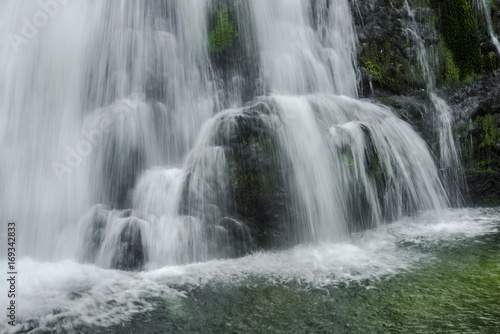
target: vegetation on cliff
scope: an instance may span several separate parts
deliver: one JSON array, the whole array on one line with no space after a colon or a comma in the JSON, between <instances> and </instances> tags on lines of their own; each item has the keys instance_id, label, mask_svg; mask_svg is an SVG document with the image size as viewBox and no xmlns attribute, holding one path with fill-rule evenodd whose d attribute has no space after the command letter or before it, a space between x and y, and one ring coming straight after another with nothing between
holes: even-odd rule
<instances>
[{"instance_id":1,"label":"vegetation on cliff","mask_svg":"<svg viewBox=\"0 0 500 334\"><path fill-rule=\"evenodd\" d=\"M476 18L471 4L469 0L432 0L431 4L435 11L438 18L437 28L446 44L453 56L454 62L460 71L460 80L466 80L475 74L481 74L483 71L483 66Z\"/></svg>"}]
</instances>

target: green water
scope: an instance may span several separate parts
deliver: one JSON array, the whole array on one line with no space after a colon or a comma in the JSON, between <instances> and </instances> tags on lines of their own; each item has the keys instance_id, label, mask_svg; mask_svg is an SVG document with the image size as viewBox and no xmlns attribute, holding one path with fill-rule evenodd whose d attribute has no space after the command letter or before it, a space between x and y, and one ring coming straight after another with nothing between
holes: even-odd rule
<instances>
[{"instance_id":1,"label":"green water","mask_svg":"<svg viewBox=\"0 0 500 334\"><path fill-rule=\"evenodd\" d=\"M194 288L178 287L186 290L187 298L176 300L158 300L158 308L152 312L135 316L132 321L106 329L111 333L328 333L500 333L500 233L496 232L469 239L429 243L401 242L398 247L419 255L421 259L410 270L376 279L367 279L357 282L344 282L327 286L313 286L295 281L285 283L259 277L249 278L242 284L216 283Z\"/></svg>"}]
</instances>

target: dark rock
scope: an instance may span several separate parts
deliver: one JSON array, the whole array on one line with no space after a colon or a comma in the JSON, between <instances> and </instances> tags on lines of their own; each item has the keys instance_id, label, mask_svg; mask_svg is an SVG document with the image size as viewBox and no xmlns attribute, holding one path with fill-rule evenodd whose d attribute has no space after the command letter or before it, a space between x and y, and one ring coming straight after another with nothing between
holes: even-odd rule
<instances>
[{"instance_id":1,"label":"dark rock","mask_svg":"<svg viewBox=\"0 0 500 334\"><path fill-rule=\"evenodd\" d=\"M104 146L105 152L103 156L104 157L102 169L103 175L102 177L104 190L99 201L106 203L112 207L118 209L123 209L129 207L131 203L131 192L135 184L137 178L140 172L144 167L144 150L138 147L122 147L124 144L118 144L115 136L110 136Z\"/></svg>"},{"instance_id":2,"label":"dark rock","mask_svg":"<svg viewBox=\"0 0 500 334\"><path fill-rule=\"evenodd\" d=\"M275 135L264 118L273 112L270 101L257 103L241 112L226 114L214 125L212 143L214 148L223 148L226 170L224 175L220 175L220 170L208 171L198 171L195 166L209 166L201 155L194 160L188 168L188 174L184 183L181 210L182 215L199 217L201 221L205 222L210 243L216 247L212 252L224 256L238 256L254 250L286 247L290 242L291 230L288 217L287 205L290 196L286 182L286 172L283 167L286 163L280 155Z\"/></svg>"},{"instance_id":3,"label":"dark rock","mask_svg":"<svg viewBox=\"0 0 500 334\"><path fill-rule=\"evenodd\" d=\"M467 204L474 206L500 206L500 171L493 172L483 171L469 171L466 175L467 187L466 191L468 203Z\"/></svg>"},{"instance_id":4,"label":"dark rock","mask_svg":"<svg viewBox=\"0 0 500 334\"><path fill-rule=\"evenodd\" d=\"M142 270L146 260L146 256L142 242L141 221L138 219L132 217L123 222L123 227L119 235L117 247L111 262L111 267L116 269L133 271Z\"/></svg>"},{"instance_id":5,"label":"dark rock","mask_svg":"<svg viewBox=\"0 0 500 334\"><path fill-rule=\"evenodd\" d=\"M146 254L142 242L142 238L141 225L146 223L135 217L132 217L132 210L128 209L123 211L111 210L105 205L100 204L93 207L88 219L88 227L85 239L84 261L122 270L142 270L146 260ZM112 252L111 264L102 259L108 256L102 252ZM116 237L116 242L109 243L110 237L113 241L115 236L106 233L119 233Z\"/></svg>"},{"instance_id":6,"label":"dark rock","mask_svg":"<svg viewBox=\"0 0 500 334\"><path fill-rule=\"evenodd\" d=\"M454 127L455 136L460 147L462 165L465 171L466 184L462 192L465 196L466 204L473 206L485 206L500 205L499 189L500 157L500 141L498 137L500 130L500 99L498 95L500 88L500 76L498 72L485 76L480 80L456 89L448 88L442 90L442 94L446 97L458 121ZM487 143L485 140L487 136L490 136Z\"/></svg>"}]
</instances>

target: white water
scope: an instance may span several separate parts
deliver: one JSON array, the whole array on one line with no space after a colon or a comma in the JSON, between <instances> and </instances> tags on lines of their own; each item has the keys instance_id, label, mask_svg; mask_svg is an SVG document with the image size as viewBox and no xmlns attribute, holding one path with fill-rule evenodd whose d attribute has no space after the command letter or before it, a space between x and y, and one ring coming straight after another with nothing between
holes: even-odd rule
<instances>
[{"instance_id":1,"label":"white water","mask_svg":"<svg viewBox=\"0 0 500 334\"><path fill-rule=\"evenodd\" d=\"M19 277L18 288L22 291L18 299L18 320L21 325L15 329L20 330L31 321L39 322L33 326L39 330L47 328L65 329L69 331L77 325L91 325L106 326L123 323L139 312L146 312L158 307L152 298L158 297L174 312L179 299L187 298L185 292L192 288L207 286L242 286L255 284L252 279L264 279L270 283L279 284L290 282L300 282L304 288L318 288L361 281L367 279L374 281L384 277L412 271L432 263L433 255L424 249L445 243L459 243L468 239L490 233L498 233L498 213L475 210L457 210L446 212L436 219L435 212L429 212L416 219L410 218L363 233L354 235L350 241L312 246L300 246L281 252L263 252L232 260L218 260L202 263L167 267L140 273L134 273L105 269L72 261L40 262L29 257L19 261ZM0 331L8 330L3 321L0 325ZM0 301L4 306L6 297L2 294ZM5 283L1 282L0 289L5 290ZM401 247L401 245L413 245L417 247ZM6 267L5 260L0 266Z\"/></svg>"},{"instance_id":2,"label":"white water","mask_svg":"<svg viewBox=\"0 0 500 334\"><path fill-rule=\"evenodd\" d=\"M33 16L44 12L36 0L19 2L8 1L0 3L2 16L2 48L0 52L2 83L0 104L2 131L1 147L2 159L0 164L2 183L0 216L3 221L14 220L18 222L19 252L47 259L75 257L78 252L78 222L95 203L103 202L119 207L131 197L129 188L134 186L132 174L156 165L171 165L180 163L192 146L202 123L209 118L215 105L206 45L206 1L178 2L162 6L135 2L111 1L101 2L73 1L57 7L47 24L19 45L12 44L6 37L23 36L24 18L31 22Z\"/></svg>"},{"instance_id":3,"label":"white water","mask_svg":"<svg viewBox=\"0 0 500 334\"><path fill-rule=\"evenodd\" d=\"M2 146L7 150L2 170L10 176L2 196L4 220L13 219L19 222L21 253L46 259L75 258L90 261L106 268L112 266L120 241L120 233L129 220L118 210L101 213L105 222L103 238L91 258L86 252L93 216L90 206L103 202L113 209L131 208L151 267L210 259L203 232L204 216L178 216L183 176L183 170L153 166L183 164L195 177L188 190L203 209L221 210L226 199L214 198L214 190L206 186L213 180L222 180L226 174L224 151L204 139L220 135L210 126L217 118L206 124L195 147L194 138L217 103L210 97L213 93L204 26L207 9L205 2L174 4L161 8L120 3L90 4L74 2L62 7L47 27L22 47L22 56L14 55L12 48L3 50L2 57L10 65L5 82L18 82L19 90L32 92L31 98L11 92L13 86L5 86L3 96L13 96L3 102L11 123ZM437 176L437 171L423 143L412 130L383 108L330 94L335 93L357 96L354 65L355 37L347 2L337 2L336 6L311 8L306 3L264 2L254 1L251 8L257 28L256 35L260 51L262 78L273 93L298 94L293 96L279 95L269 101L278 105L277 116L283 121L264 120L277 136L283 159L291 160L297 207L292 210L300 241L339 240L345 238L351 219L359 219L363 227L375 226L386 220L396 219L409 212L445 208L446 200ZM365 164L368 139L379 156L380 166L389 178L387 188L377 193L379 186L368 174ZM73 38L81 53L63 58L71 72L49 64L66 49L74 50L74 46L56 43ZM85 13L95 21L84 20L73 22L79 29L64 29L70 16ZM346 146L354 163L350 168L341 163ZM367 218L351 217L348 211L368 210ZM165 21L148 11L163 10L171 17ZM18 5L20 16L29 15L35 8ZM34 153L28 159L18 151L26 144ZM21 30L17 20L11 20L7 32ZM25 67L42 55L37 69ZM41 96L48 96L54 105L29 105L48 100ZM160 93L150 97L151 79ZM85 30L85 41L71 36ZM58 86L66 77L73 81L62 88ZM310 92L330 92L323 95L299 96ZM356 202L358 196L366 197L367 206ZM313 29L311 20L316 14L317 30ZM366 139L361 126L368 130L370 138ZM227 197L221 188L216 196ZM71 167L57 170L62 163ZM198 22L196 27L186 21ZM56 42L52 49L45 46Z\"/></svg>"},{"instance_id":4,"label":"white water","mask_svg":"<svg viewBox=\"0 0 500 334\"><path fill-rule=\"evenodd\" d=\"M491 10L490 1L486 0L476 0L475 3L478 10L481 11L487 23L488 32L490 36L491 40L491 41L495 47L497 52L497 55L500 55L500 41L499 41L494 29L492 20L491 15Z\"/></svg>"},{"instance_id":5,"label":"white water","mask_svg":"<svg viewBox=\"0 0 500 334\"><path fill-rule=\"evenodd\" d=\"M327 0L316 1L316 12L308 13L313 10L307 1L297 0L279 0L270 2L266 0L250 1L257 29L256 33L262 62L264 80L269 84L271 92L279 94L305 94L313 92L328 92L357 97L357 83L354 66L354 61L356 53L356 38L348 1L335 1L327 6ZM318 21L318 27L316 32L311 25L311 18L308 14L316 17Z\"/></svg>"},{"instance_id":6,"label":"white water","mask_svg":"<svg viewBox=\"0 0 500 334\"><path fill-rule=\"evenodd\" d=\"M275 99L283 113L289 117L284 117L284 126L276 129L284 151L291 159L301 198L298 203L305 203L305 208L296 212L296 216L307 213L312 232L316 239L327 241L342 238L353 221L365 228L375 226L386 221L399 218L404 214L421 210L440 210L446 207L446 197L435 172L435 166L425 144L411 129L407 124L395 117L389 109L366 102L352 99L345 96L313 95L300 97L287 97L279 96ZM360 215L352 214L356 211L361 211ZM302 190L310 188L309 193ZM376 166L368 166L371 162Z\"/></svg>"},{"instance_id":7,"label":"white water","mask_svg":"<svg viewBox=\"0 0 500 334\"><path fill-rule=\"evenodd\" d=\"M16 49L12 44L12 34L23 35L24 17L31 18L42 10L37 1L1 2L2 26L3 47L0 51L0 104L2 128L0 174L3 184L0 194L0 221L17 221L19 254L46 261L70 260L93 263L104 268L116 267L129 248L139 249L148 269L208 260L218 256L212 249L222 245L218 234L227 232L220 220L238 227L247 242L248 230L243 217L226 216L226 209L235 205L229 190L227 148L223 145L238 116L246 115L249 107L240 105L231 110L220 111L218 76L208 50L208 20L215 12L208 1L142 2L105 1L99 2L73 1L58 7L45 26ZM274 139L282 166L289 168L290 202L286 205L291 214L289 239L305 243L347 240L349 232L377 226L423 210L443 210L447 204L447 197L439 180L437 168L423 140L405 123L384 107L357 100L356 39L348 1L318 1L313 8L310 1L301 0L272 2L256 0L249 3L248 12L236 14L235 20L254 22L255 31L240 31L241 36L252 35L258 51L259 78L267 89L267 95L252 102L265 104L270 110L256 116ZM185 193L189 195L188 210L182 207Z\"/></svg>"}]
</instances>

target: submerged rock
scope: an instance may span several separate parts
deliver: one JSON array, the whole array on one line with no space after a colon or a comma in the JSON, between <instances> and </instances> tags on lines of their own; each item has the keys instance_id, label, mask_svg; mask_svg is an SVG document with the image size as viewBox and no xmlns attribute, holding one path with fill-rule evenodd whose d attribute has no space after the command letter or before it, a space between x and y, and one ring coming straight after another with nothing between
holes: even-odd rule
<instances>
[{"instance_id":1,"label":"submerged rock","mask_svg":"<svg viewBox=\"0 0 500 334\"><path fill-rule=\"evenodd\" d=\"M85 247L83 257L84 261L90 262L103 267L124 270L142 270L147 259L146 252L142 240L142 228L146 222L132 216L132 210L128 209L123 211L111 210L107 207L103 205L96 205L92 210L86 222L87 226L84 243Z\"/></svg>"}]
</instances>

